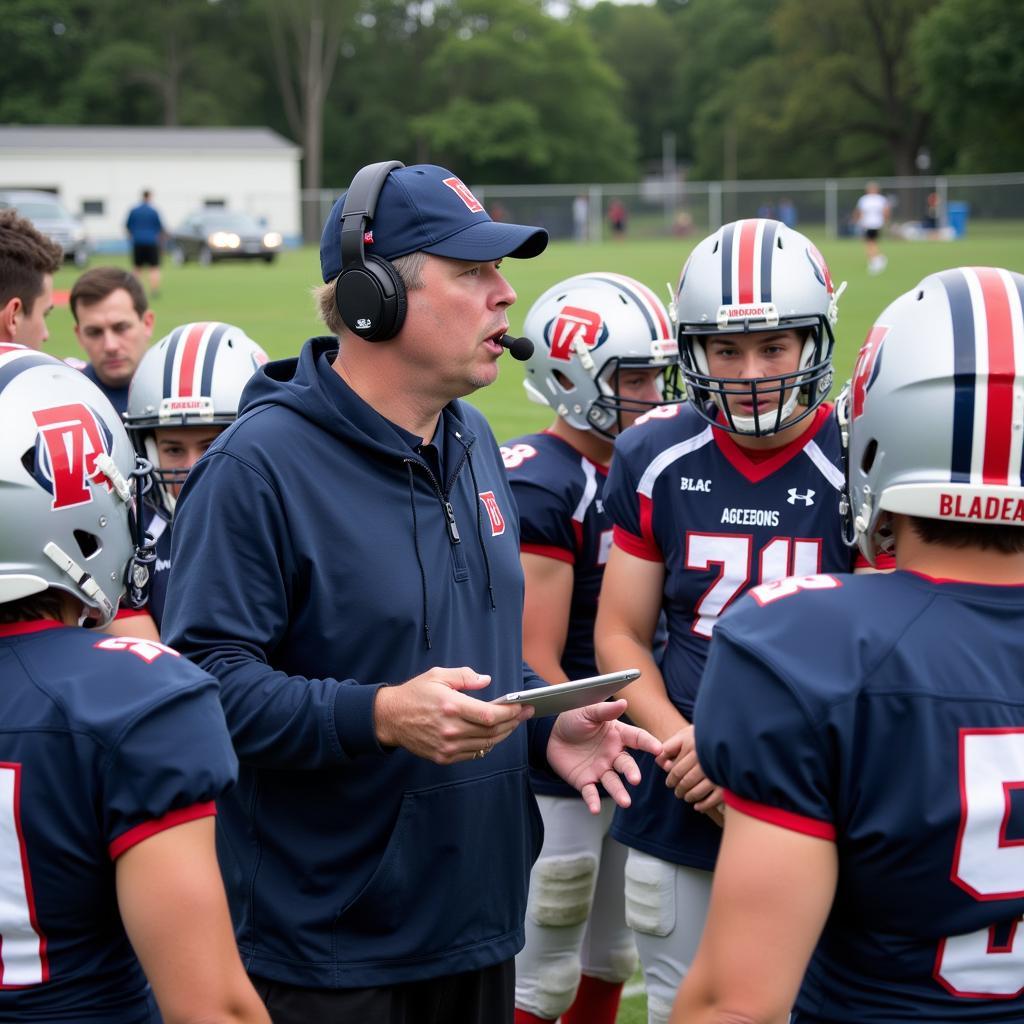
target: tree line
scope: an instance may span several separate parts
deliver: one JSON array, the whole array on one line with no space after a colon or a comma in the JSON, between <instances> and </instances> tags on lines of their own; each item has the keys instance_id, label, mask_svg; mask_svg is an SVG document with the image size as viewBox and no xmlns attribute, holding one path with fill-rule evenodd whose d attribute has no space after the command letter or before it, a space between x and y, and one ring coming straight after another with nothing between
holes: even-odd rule
<instances>
[{"instance_id":1,"label":"tree line","mask_svg":"<svg viewBox=\"0 0 1024 1024\"><path fill-rule=\"evenodd\" d=\"M6 45L0 68L0 123L268 125L303 146L305 187L344 183L368 159L391 158L449 164L474 183L628 181L661 166L666 141L693 179L758 178L1006 171L1024 169L1024 6L1017 0L661 0L652 5L578 4L577 0L140 0L0 0Z\"/></svg>"}]
</instances>

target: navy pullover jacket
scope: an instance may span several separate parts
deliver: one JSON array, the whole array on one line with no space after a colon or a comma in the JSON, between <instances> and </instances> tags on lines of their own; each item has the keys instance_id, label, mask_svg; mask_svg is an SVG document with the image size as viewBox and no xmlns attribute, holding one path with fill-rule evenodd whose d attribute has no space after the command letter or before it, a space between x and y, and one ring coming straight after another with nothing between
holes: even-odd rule
<instances>
[{"instance_id":1,"label":"navy pullover jacket","mask_svg":"<svg viewBox=\"0 0 1024 1024\"><path fill-rule=\"evenodd\" d=\"M394 984L483 968L512 958L521 947L529 872L543 832L527 777L528 759L542 766L553 718L527 723L484 758L441 767L401 749L382 749L375 739L372 702L380 685L401 683L433 666L467 666L493 677L481 700L542 682L521 660L522 591L518 520L498 448L482 414L457 400L443 410L443 480L392 425L350 390L329 366L336 338L307 341L299 357L263 366L243 393L239 416L189 474L176 514L163 638L220 680L221 696L240 762L240 783L219 807L219 849L245 967L253 973L301 986L345 988Z\"/></svg>"}]
</instances>

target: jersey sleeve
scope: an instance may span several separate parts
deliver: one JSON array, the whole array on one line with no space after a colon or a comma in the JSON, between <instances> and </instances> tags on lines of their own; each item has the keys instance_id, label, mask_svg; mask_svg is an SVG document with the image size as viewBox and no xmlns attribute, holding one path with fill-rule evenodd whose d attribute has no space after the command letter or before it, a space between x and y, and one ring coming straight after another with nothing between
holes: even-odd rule
<instances>
[{"instance_id":1,"label":"jersey sleeve","mask_svg":"<svg viewBox=\"0 0 1024 1024\"><path fill-rule=\"evenodd\" d=\"M663 562L663 555L653 535L650 497L640 493L630 453L622 451L617 445L603 493L604 509L613 522L613 536L615 545L630 554L651 561Z\"/></svg>"},{"instance_id":2,"label":"jersey sleeve","mask_svg":"<svg viewBox=\"0 0 1024 1024\"><path fill-rule=\"evenodd\" d=\"M792 830L826 839L835 839L835 816L828 773L829 759L820 727L777 669L736 641L721 622L715 630L694 713L698 758L707 776L726 790L726 803L749 815Z\"/></svg>"},{"instance_id":3,"label":"jersey sleeve","mask_svg":"<svg viewBox=\"0 0 1024 1024\"><path fill-rule=\"evenodd\" d=\"M509 480L519 512L521 541L521 547L523 551L575 563L577 545L575 533L573 529L572 510L559 495L533 482L520 479L511 474Z\"/></svg>"},{"instance_id":4,"label":"jersey sleeve","mask_svg":"<svg viewBox=\"0 0 1024 1024\"><path fill-rule=\"evenodd\" d=\"M214 801L232 785L237 775L237 763L214 682L211 678L208 685L178 690L133 719L117 738L108 757L103 779L103 831L112 860L134 845L167 828L214 813Z\"/></svg>"}]
</instances>

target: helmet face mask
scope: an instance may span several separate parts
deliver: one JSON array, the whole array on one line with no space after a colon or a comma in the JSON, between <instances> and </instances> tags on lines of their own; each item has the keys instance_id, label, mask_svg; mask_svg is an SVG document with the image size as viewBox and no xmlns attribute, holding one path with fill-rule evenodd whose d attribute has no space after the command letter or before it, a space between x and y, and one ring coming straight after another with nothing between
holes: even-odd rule
<instances>
[{"instance_id":1,"label":"helmet face mask","mask_svg":"<svg viewBox=\"0 0 1024 1024\"><path fill-rule=\"evenodd\" d=\"M886 512L974 525L1024 526L1024 367L1013 355L1024 348L1022 321L1024 275L994 268L960 268L933 274L887 307L869 331L839 410L848 418L847 489L845 500L857 545L870 562L892 545Z\"/></svg>"},{"instance_id":2,"label":"helmet face mask","mask_svg":"<svg viewBox=\"0 0 1024 1024\"><path fill-rule=\"evenodd\" d=\"M148 463L137 458L118 415L100 391L78 371L52 357L15 346L0 346L0 421L6 439L0 458L0 491L5 528L0 533L0 604L15 601L55 588L69 594L84 606L83 619L104 627L112 619L127 586L132 603L143 602L153 550L145 544L136 511L149 471Z\"/></svg>"},{"instance_id":3,"label":"helmet face mask","mask_svg":"<svg viewBox=\"0 0 1024 1024\"><path fill-rule=\"evenodd\" d=\"M666 309L647 287L627 276L609 273L593 273L574 276L548 289L533 305L525 318L524 333L534 344L534 353L527 362L524 386L531 400L552 407L570 426L613 439L636 416L664 402L674 387L665 381L666 372L676 367L677 350ZM655 371L657 400L622 395L622 378L638 371Z\"/></svg>"},{"instance_id":4,"label":"helmet face mask","mask_svg":"<svg viewBox=\"0 0 1024 1024\"><path fill-rule=\"evenodd\" d=\"M832 382L833 326L838 316L837 303L844 286L834 290L828 268L815 246L805 236L773 220L756 219L730 223L698 244L683 267L673 311L677 323L681 370L686 392L695 409L714 426L732 433L759 436L771 435L808 417L827 398ZM793 372L756 379L714 376L709 373L706 346L709 339L735 334L745 337L796 330L805 338L799 365ZM753 405L753 416L738 416L730 407L729 396L749 395ZM774 406L768 411L757 410L764 401Z\"/></svg>"},{"instance_id":5,"label":"helmet face mask","mask_svg":"<svg viewBox=\"0 0 1024 1024\"><path fill-rule=\"evenodd\" d=\"M143 357L130 387L125 422L137 452L152 463L155 486L149 500L169 518L173 515L177 495L188 473L188 468L164 468L161 464L155 431L162 428L224 428L235 420L242 390L256 369L267 361L266 352L239 328L224 322L182 324L158 342Z\"/></svg>"}]
</instances>

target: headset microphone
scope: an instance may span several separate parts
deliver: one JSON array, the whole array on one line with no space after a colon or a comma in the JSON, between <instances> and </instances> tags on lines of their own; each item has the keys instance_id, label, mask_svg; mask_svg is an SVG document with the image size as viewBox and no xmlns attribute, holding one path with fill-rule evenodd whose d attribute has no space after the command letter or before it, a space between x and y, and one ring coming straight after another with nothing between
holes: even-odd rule
<instances>
[{"instance_id":1,"label":"headset microphone","mask_svg":"<svg viewBox=\"0 0 1024 1024\"><path fill-rule=\"evenodd\" d=\"M534 349L534 344L530 339L523 337L516 337L506 334L498 340L500 345L508 350L511 356L518 361L526 361L533 355Z\"/></svg>"}]
</instances>

